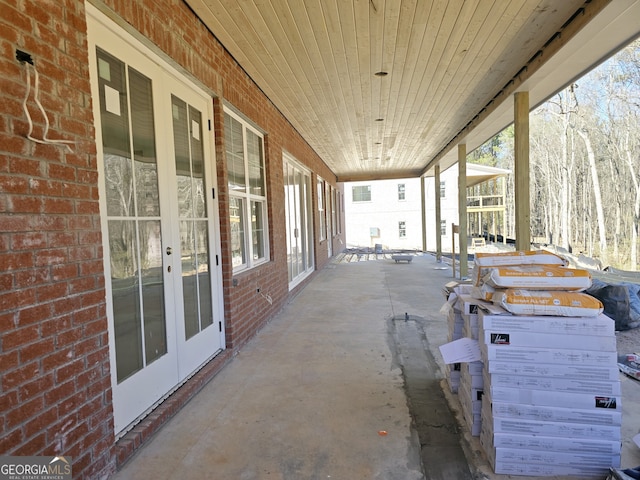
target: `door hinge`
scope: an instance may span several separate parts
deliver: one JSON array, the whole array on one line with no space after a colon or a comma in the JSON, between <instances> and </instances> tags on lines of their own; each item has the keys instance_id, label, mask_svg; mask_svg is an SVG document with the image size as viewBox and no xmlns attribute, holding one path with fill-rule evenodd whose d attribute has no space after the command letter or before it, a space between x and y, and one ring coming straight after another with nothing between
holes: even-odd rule
<instances>
[{"instance_id":1,"label":"door hinge","mask_svg":"<svg viewBox=\"0 0 640 480\"><path fill-rule=\"evenodd\" d=\"M215 188L212 188L212 197L215 201Z\"/></svg>"},{"instance_id":2,"label":"door hinge","mask_svg":"<svg viewBox=\"0 0 640 480\"><path fill-rule=\"evenodd\" d=\"M222 332L222 324L223 323L219 322L219 332Z\"/></svg>"},{"instance_id":3,"label":"door hinge","mask_svg":"<svg viewBox=\"0 0 640 480\"><path fill-rule=\"evenodd\" d=\"M219 264L219 259L217 253L215 257L216 265L217 267Z\"/></svg>"},{"instance_id":4,"label":"door hinge","mask_svg":"<svg viewBox=\"0 0 640 480\"><path fill-rule=\"evenodd\" d=\"M212 128L211 124L211 121L212 120L208 119L208 129L210 132Z\"/></svg>"}]
</instances>

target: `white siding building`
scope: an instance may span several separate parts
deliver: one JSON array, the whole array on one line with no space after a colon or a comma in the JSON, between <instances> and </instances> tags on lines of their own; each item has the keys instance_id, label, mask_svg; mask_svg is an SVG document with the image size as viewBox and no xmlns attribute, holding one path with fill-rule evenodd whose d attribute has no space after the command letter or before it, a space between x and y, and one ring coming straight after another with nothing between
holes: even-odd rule
<instances>
[{"instance_id":1,"label":"white siding building","mask_svg":"<svg viewBox=\"0 0 640 480\"><path fill-rule=\"evenodd\" d=\"M419 250L423 249L422 229L421 188L419 178L400 179L345 183L344 201L347 247L374 247L378 243L385 249L415 249ZM440 185L436 186L433 177L424 178L425 186L426 247L428 251L436 251L436 234L441 234L442 250L446 252L452 251L452 224L459 224L458 207L458 168L457 164L440 174ZM467 183L468 187L508 174L508 170L471 164L467 164ZM439 226L436 225L435 194L440 195L441 209L441 221ZM456 237L456 251L459 248ZM468 197L469 201L478 197ZM499 207L504 208L504 202Z\"/></svg>"}]
</instances>

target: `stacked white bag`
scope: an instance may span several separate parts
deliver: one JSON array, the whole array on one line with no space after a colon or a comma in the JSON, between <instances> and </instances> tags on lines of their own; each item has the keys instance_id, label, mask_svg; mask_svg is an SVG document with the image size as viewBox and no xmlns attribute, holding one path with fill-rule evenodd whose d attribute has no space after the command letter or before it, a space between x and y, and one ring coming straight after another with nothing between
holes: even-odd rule
<instances>
[{"instance_id":1,"label":"stacked white bag","mask_svg":"<svg viewBox=\"0 0 640 480\"><path fill-rule=\"evenodd\" d=\"M621 391L617 360L614 321L603 314L600 302L580 292L591 284L588 272L564 266L561 258L547 252L514 252L509 255L476 255L474 294L486 300L490 293L494 306L490 311L479 311L479 341L483 365L484 387L480 441L495 472L499 474L538 476L575 475L581 478L604 478L610 467L619 467L621 446Z\"/></svg>"}]
</instances>

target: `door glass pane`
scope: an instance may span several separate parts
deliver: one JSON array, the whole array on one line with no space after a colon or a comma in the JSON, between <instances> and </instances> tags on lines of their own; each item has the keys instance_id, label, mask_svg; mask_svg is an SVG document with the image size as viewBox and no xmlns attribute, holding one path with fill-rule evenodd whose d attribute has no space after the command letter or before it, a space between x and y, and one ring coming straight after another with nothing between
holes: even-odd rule
<instances>
[{"instance_id":1,"label":"door glass pane","mask_svg":"<svg viewBox=\"0 0 640 480\"><path fill-rule=\"evenodd\" d=\"M211 284L209 268L208 222L201 220L195 223L196 227L196 248L198 281L198 289L200 296L200 305L201 325L203 329L213 324L213 312L212 305Z\"/></svg>"},{"instance_id":2,"label":"door glass pane","mask_svg":"<svg viewBox=\"0 0 640 480\"><path fill-rule=\"evenodd\" d=\"M187 111L187 106L185 102L172 95L172 104L173 126L176 170L178 194L178 208L180 217L193 217L193 212L190 152L189 131Z\"/></svg>"},{"instance_id":3,"label":"door glass pane","mask_svg":"<svg viewBox=\"0 0 640 480\"><path fill-rule=\"evenodd\" d=\"M151 80L129 67L129 80L131 88L131 116L133 143L133 152L135 168L137 211L138 216L160 216L158 183L153 110L152 87Z\"/></svg>"},{"instance_id":4,"label":"door glass pane","mask_svg":"<svg viewBox=\"0 0 640 480\"><path fill-rule=\"evenodd\" d=\"M180 221L181 248L181 255L184 313L185 334L186 340L199 332L199 321L196 266L194 222L189 221Z\"/></svg>"},{"instance_id":5,"label":"door glass pane","mask_svg":"<svg viewBox=\"0 0 640 480\"><path fill-rule=\"evenodd\" d=\"M177 97L172 96L173 122L179 207L181 247L185 337L189 339L213 323L210 270L209 265L209 224L207 219L204 176L204 159L202 117L201 112Z\"/></svg>"},{"instance_id":6,"label":"door glass pane","mask_svg":"<svg viewBox=\"0 0 640 480\"><path fill-rule=\"evenodd\" d=\"M119 383L143 367L142 331L137 255L136 225L134 220L123 221L117 220L110 220L108 226L111 272L112 299L113 303L117 377Z\"/></svg>"},{"instance_id":7,"label":"door glass pane","mask_svg":"<svg viewBox=\"0 0 640 480\"><path fill-rule=\"evenodd\" d=\"M146 365L151 363L167 353L166 336L166 327L164 314L165 308L163 282L163 272L161 234L161 226L159 220L139 221L140 247L140 267L142 298L142 309L144 313L145 355Z\"/></svg>"},{"instance_id":8,"label":"door glass pane","mask_svg":"<svg viewBox=\"0 0 640 480\"><path fill-rule=\"evenodd\" d=\"M204 154L202 142L203 137L201 113L196 109L190 106L189 111L190 125L192 133L190 137L191 147L192 190L193 200L193 216L199 218L206 218L207 214L206 209L204 175Z\"/></svg>"}]
</instances>

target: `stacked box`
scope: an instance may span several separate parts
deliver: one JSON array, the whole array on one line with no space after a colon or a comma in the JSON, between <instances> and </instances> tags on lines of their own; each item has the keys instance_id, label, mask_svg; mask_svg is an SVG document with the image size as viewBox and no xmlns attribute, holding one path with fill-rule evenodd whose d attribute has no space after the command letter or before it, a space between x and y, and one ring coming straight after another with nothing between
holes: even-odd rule
<instances>
[{"instance_id":1,"label":"stacked box","mask_svg":"<svg viewBox=\"0 0 640 480\"><path fill-rule=\"evenodd\" d=\"M494 310L490 313L483 311L479 313L479 340L483 363L484 392L481 410L482 425L480 442L495 472L501 474L539 476L568 475L604 478L610 467L620 467L622 409L620 380L618 372L614 321L602 314L592 317L518 316Z\"/></svg>"},{"instance_id":2,"label":"stacked box","mask_svg":"<svg viewBox=\"0 0 640 480\"><path fill-rule=\"evenodd\" d=\"M479 361L475 362L465 363L460 363L460 381L458 391L458 395L465 423L473 436L479 436L481 431L481 411L484 380L483 377L483 363ZM478 339L479 325L478 311L479 307L483 302L466 294L461 294L458 300L458 307L461 313L463 324L463 336L469 338Z\"/></svg>"},{"instance_id":3,"label":"stacked box","mask_svg":"<svg viewBox=\"0 0 640 480\"><path fill-rule=\"evenodd\" d=\"M464 325L462 314L456 303L450 311L449 309L448 320L448 341L450 342L462 338L462 333ZM446 365L446 377L451 393L457 393L459 389L461 372L460 371L460 363Z\"/></svg>"}]
</instances>

